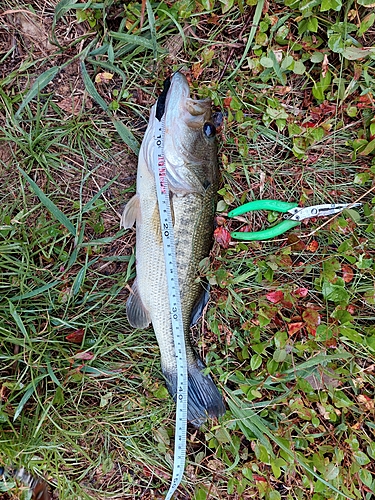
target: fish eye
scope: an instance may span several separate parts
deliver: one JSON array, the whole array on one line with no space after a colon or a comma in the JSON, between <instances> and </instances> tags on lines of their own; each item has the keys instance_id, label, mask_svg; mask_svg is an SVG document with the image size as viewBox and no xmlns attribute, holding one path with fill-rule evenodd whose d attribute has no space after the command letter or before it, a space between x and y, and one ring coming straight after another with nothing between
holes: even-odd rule
<instances>
[{"instance_id":1,"label":"fish eye","mask_svg":"<svg viewBox=\"0 0 375 500\"><path fill-rule=\"evenodd\" d=\"M212 123L208 122L206 122L203 126L203 131L206 137L211 138L215 136L216 135L216 131L215 127Z\"/></svg>"}]
</instances>

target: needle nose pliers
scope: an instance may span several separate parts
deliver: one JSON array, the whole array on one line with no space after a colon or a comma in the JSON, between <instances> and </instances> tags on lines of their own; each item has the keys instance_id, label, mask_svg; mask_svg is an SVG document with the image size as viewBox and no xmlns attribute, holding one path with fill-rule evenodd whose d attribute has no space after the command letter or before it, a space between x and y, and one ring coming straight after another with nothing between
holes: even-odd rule
<instances>
[{"instance_id":1,"label":"needle nose pliers","mask_svg":"<svg viewBox=\"0 0 375 500\"><path fill-rule=\"evenodd\" d=\"M341 212L345 209L363 205L360 203L351 203L323 204L306 207L298 207L298 203L292 202L287 202L265 199L267 200L258 200L247 203L230 211L227 216L232 218L243 214L247 212L262 210L274 211L284 213L284 220L280 223L270 228L264 230L253 232L231 232L232 238L244 241L256 241L270 239L280 235L292 228L300 224L303 220L316 217L323 217L333 215Z\"/></svg>"}]
</instances>

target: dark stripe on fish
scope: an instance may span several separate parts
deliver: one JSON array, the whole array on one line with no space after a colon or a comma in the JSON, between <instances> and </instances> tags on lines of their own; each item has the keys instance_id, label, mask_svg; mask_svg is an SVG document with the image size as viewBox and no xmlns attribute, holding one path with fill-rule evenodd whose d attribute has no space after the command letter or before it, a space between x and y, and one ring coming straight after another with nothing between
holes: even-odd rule
<instances>
[{"instance_id":1,"label":"dark stripe on fish","mask_svg":"<svg viewBox=\"0 0 375 500\"><path fill-rule=\"evenodd\" d=\"M164 113L167 94L169 90L171 83L171 79L168 77L164 82L163 86L163 90L159 97L157 101L156 111L155 115L158 120L159 121L160 121Z\"/></svg>"}]
</instances>

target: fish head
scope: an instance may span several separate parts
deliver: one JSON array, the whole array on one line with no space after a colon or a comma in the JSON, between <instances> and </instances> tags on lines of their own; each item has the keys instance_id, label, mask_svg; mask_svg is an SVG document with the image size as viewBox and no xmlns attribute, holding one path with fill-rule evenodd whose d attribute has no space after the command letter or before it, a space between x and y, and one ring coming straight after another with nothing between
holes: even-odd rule
<instances>
[{"instance_id":1,"label":"fish head","mask_svg":"<svg viewBox=\"0 0 375 500\"><path fill-rule=\"evenodd\" d=\"M163 119L164 123L164 153L167 179L170 191L177 196L197 192L203 195L208 185L217 184L217 152L216 131L212 121L211 99L194 99L190 97L190 91L188 81L182 73L178 72L171 77L169 88L165 87L162 98L164 102L160 103L164 109ZM153 127L158 113L156 103L151 111L150 126Z\"/></svg>"}]
</instances>

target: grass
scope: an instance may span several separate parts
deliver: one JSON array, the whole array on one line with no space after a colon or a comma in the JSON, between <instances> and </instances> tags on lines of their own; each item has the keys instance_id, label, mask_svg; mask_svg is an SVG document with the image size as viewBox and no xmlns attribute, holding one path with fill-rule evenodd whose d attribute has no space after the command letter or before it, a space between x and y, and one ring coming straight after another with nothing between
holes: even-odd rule
<instances>
[{"instance_id":1,"label":"grass","mask_svg":"<svg viewBox=\"0 0 375 500\"><path fill-rule=\"evenodd\" d=\"M225 218L228 209L260 197L311 204L362 200L363 209L350 210L329 221L318 220L269 242L231 243L227 248L215 242L209 263L201 265L212 286L211 302L202 324L192 331L200 351L225 395L228 411L218 422L211 422L188 434L186 476L175 497L181 499L371 499L375 493L374 395L375 305L374 278L374 175L375 125L373 117L374 54L374 13L364 0L341 5L337 0L308 3L290 1L262 3L235 1L188 1L147 3L142 23L142 2L76 4L36 1L26 4L6 1L0 33L0 177L2 181L0 217L0 466L22 466L47 480L56 499L162 498L168 489L173 457L174 407L162 380L157 345L152 331L133 331L127 323L124 305L135 273L134 232L119 230L119 215L135 189L136 155L147 122L149 110L167 74L184 64L189 70L194 94L213 99L215 111L226 112L219 134L222 181L217 222L230 231L245 223ZM2 481L2 499L30 498L24 486ZM243 219L253 231L275 221L276 215L257 213Z\"/></svg>"}]
</instances>

